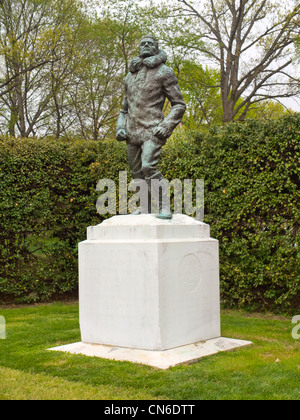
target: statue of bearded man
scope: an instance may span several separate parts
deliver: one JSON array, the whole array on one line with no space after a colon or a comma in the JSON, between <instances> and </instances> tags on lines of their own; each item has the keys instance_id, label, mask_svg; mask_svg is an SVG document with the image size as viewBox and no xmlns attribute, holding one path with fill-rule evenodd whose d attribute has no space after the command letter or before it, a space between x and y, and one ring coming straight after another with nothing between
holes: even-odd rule
<instances>
[{"instance_id":1,"label":"statue of bearded man","mask_svg":"<svg viewBox=\"0 0 300 420\"><path fill-rule=\"evenodd\" d=\"M151 180L156 179L160 181L165 179L157 167L162 147L171 135L176 126L180 123L185 112L186 108L176 77L172 69L166 66L167 56L165 52L159 49L158 41L150 34L141 39L139 50L139 56L133 59L130 65L129 72L125 80L125 95L121 112L118 120L116 137L118 141L127 141L127 155L133 179L145 179L151 192ZM165 203L169 202L162 195L167 193L163 188L159 206L158 218L169 219L173 218L169 207ZM163 109L166 98L170 101L171 107L170 112L164 117ZM150 209L140 207L135 214L148 213Z\"/></svg>"}]
</instances>

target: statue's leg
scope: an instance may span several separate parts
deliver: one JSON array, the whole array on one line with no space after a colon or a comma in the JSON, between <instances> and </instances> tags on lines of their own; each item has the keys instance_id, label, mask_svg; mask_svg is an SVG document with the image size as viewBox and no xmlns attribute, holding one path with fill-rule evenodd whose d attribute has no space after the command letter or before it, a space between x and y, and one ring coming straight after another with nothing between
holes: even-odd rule
<instances>
[{"instance_id":1,"label":"statue's leg","mask_svg":"<svg viewBox=\"0 0 300 420\"><path fill-rule=\"evenodd\" d=\"M143 174L142 167L142 149L141 145L127 144L127 153L128 161L130 168L132 176L134 180L145 179L144 172ZM144 208L142 204L141 205L134 213L131 214L135 215L146 214L150 213L151 209L151 197L149 191L148 194L148 207ZM149 210L150 207L150 212Z\"/></svg>"},{"instance_id":2,"label":"statue's leg","mask_svg":"<svg viewBox=\"0 0 300 420\"><path fill-rule=\"evenodd\" d=\"M142 170L142 147L139 145L131 144L127 144L127 155L128 161L133 179L143 179L145 178L144 174Z\"/></svg>"},{"instance_id":3,"label":"statue's leg","mask_svg":"<svg viewBox=\"0 0 300 420\"><path fill-rule=\"evenodd\" d=\"M154 196L158 198L159 206L159 213L157 216L158 218L167 219L171 219L172 215L170 209L170 203L169 190L166 186L167 182L162 174L157 168L157 166L161 152L161 145L153 141L149 140L143 144L142 149L142 170L149 187L149 189ZM150 182L155 179L158 182Z\"/></svg>"},{"instance_id":4,"label":"statue's leg","mask_svg":"<svg viewBox=\"0 0 300 420\"><path fill-rule=\"evenodd\" d=\"M142 144L142 152L141 156L142 166L141 168L143 172L145 179L157 178L158 179L163 179L163 176L157 168L157 164L158 164L161 152L161 145L153 141L149 140Z\"/></svg>"}]
</instances>

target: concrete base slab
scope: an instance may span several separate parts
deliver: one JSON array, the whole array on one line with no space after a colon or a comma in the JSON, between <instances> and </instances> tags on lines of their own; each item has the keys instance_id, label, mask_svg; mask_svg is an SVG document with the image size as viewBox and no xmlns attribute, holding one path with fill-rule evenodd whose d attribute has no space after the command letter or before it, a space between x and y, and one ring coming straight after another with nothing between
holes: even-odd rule
<instances>
[{"instance_id":1,"label":"concrete base slab","mask_svg":"<svg viewBox=\"0 0 300 420\"><path fill-rule=\"evenodd\" d=\"M73 354L79 354L118 361L126 361L143 364L162 369L167 369L185 363L190 363L195 362L204 357L212 355L219 352L228 351L254 344L252 342L241 340L220 337L209 340L162 351L154 351L117 347L98 344L89 344L80 342L48 349L48 350L66 352Z\"/></svg>"}]
</instances>

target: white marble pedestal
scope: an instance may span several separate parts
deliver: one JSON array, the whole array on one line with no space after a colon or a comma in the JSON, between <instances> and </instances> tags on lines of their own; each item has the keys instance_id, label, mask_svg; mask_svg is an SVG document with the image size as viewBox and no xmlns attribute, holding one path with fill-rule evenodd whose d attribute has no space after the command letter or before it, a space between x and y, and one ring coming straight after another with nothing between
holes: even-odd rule
<instances>
[{"instance_id":1,"label":"white marble pedestal","mask_svg":"<svg viewBox=\"0 0 300 420\"><path fill-rule=\"evenodd\" d=\"M96 226L88 228L87 240L79 244L79 291L81 342L147 350L155 350L159 351L220 337L219 269L218 252L218 241L210 238L209 226L184 215L174 215L172 220L161 220L152 215L128 215L113 217Z\"/></svg>"},{"instance_id":2,"label":"white marble pedestal","mask_svg":"<svg viewBox=\"0 0 300 420\"><path fill-rule=\"evenodd\" d=\"M209 226L184 215L175 215L171 221L157 219L152 215L130 215L113 217L99 225L88 228L87 240L79 244L79 298L81 342L49 349L52 350L122 361L130 361L164 369L183 363L193 362L205 356L250 345L252 342L220 337L219 269L218 252L218 241L210 238Z\"/></svg>"}]
</instances>

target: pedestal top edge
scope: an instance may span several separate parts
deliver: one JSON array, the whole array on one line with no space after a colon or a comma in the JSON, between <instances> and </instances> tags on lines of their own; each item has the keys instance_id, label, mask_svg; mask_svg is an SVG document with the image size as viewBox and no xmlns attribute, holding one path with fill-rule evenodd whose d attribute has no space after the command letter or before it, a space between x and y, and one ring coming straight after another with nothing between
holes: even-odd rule
<instances>
[{"instance_id":1,"label":"pedestal top edge","mask_svg":"<svg viewBox=\"0 0 300 420\"><path fill-rule=\"evenodd\" d=\"M209 237L210 229L209 225L182 214L175 214L171 220L158 219L154 214L148 214L144 215L126 215L114 216L104 221L100 224L93 226L87 227L87 239L93 240L102 239L110 240L129 239L159 239L192 238Z\"/></svg>"},{"instance_id":2,"label":"pedestal top edge","mask_svg":"<svg viewBox=\"0 0 300 420\"><path fill-rule=\"evenodd\" d=\"M117 215L105 220L97 226L150 226L159 226L163 225L167 226L178 225L198 225L208 226L208 225L193 218L189 216L181 214L174 214L172 220L165 220L157 218L156 215L152 214L132 215L131 214L127 215Z\"/></svg>"}]
</instances>

